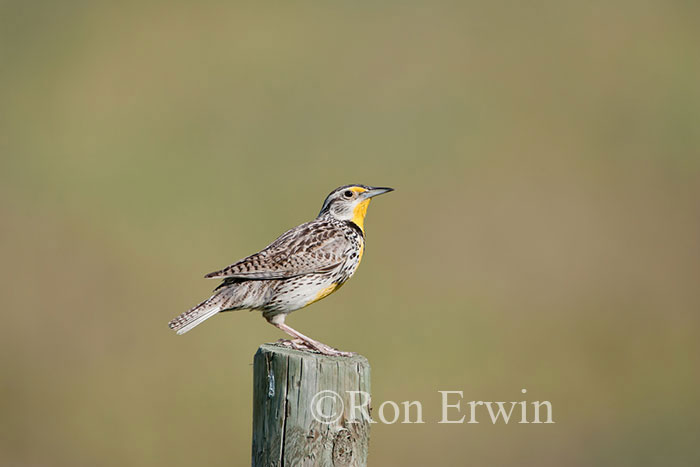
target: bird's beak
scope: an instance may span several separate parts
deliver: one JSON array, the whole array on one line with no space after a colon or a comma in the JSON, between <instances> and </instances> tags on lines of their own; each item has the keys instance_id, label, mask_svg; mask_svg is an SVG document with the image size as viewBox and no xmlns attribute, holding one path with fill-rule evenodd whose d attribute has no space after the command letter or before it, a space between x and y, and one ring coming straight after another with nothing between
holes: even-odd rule
<instances>
[{"instance_id":1,"label":"bird's beak","mask_svg":"<svg viewBox=\"0 0 700 467\"><path fill-rule=\"evenodd\" d=\"M363 198L367 199L389 192L394 191L394 189L393 188L385 187L372 187L362 194Z\"/></svg>"}]
</instances>

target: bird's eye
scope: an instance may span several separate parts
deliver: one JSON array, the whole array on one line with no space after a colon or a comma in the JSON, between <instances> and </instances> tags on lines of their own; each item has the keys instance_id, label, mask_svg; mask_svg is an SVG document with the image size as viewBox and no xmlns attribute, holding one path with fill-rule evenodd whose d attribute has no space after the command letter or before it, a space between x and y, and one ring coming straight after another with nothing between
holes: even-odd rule
<instances>
[{"instance_id":1,"label":"bird's eye","mask_svg":"<svg viewBox=\"0 0 700 467\"><path fill-rule=\"evenodd\" d=\"M353 196L353 192L349 190L347 190L342 194L347 198L351 198Z\"/></svg>"}]
</instances>

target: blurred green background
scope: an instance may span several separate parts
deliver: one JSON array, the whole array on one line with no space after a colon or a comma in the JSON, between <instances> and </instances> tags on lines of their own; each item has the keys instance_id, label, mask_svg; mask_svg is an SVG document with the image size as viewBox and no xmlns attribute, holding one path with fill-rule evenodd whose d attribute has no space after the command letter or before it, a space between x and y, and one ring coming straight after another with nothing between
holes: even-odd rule
<instances>
[{"instance_id":1,"label":"blurred green background","mask_svg":"<svg viewBox=\"0 0 700 467\"><path fill-rule=\"evenodd\" d=\"M362 268L343 291L289 317L289 324L326 343L367 355L373 367L373 401L422 400L426 425L373 425L370 464L376 466L433 465L699 465L700 424L700 154L700 7L695 1L639 1L609 2L89 2L0 2L0 232L2 317L0 406L2 421L0 463L10 466L246 466L251 444L252 357L258 345L284 336L255 313L227 313L179 338L168 330L167 321L206 297L216 284L201 276L262 248L286 229L315 217L327 192L346 182L393 186L396 192L374 200L366 224L368 244ZM440 425L440 390L464 390L464 400L522 401L521 387L528 390L527 400L550 400L554 407L554 425Z\"/></svg>"}]
</instances>

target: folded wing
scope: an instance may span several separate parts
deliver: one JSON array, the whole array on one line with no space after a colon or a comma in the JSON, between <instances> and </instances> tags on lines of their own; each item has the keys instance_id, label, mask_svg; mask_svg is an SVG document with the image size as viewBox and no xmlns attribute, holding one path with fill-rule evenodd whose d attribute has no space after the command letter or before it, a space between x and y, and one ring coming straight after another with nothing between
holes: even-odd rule
<instances>
[{"instance_id":1,"label":"folded wing","mask_svg":"<svg viewBox=\"0 0 700 467\"><path fill-rule=\"evenodd\" d=\"M311 228L307 223L285 233L263 250L253 255L247 257L221 270L207 274L205 278L232 278L257 280L272 279L284 279L308 274L328 272L340 266L345 260L344 254L347 241L342 233L334 229L320 229L316 226Z\"/></svg>"}]
</instances>

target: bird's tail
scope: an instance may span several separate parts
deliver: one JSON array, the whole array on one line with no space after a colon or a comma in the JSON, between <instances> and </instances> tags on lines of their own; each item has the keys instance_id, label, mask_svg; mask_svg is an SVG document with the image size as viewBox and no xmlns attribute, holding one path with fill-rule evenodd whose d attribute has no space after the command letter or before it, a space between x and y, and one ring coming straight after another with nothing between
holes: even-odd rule
<instances>
[{"instance_id":1,"label":"bird's tail","mask_svg":"<svg viewBox=\"0 0 700 467\"><path fill-rule=\"evenodd\" d=\"M215 296L207 300L192 308L188 311L180 315L169 322L169 327L177 332L178 335L186 333L209 318L222 311L221 305L217 299L216 301Z\"/></svg>"}]
</instances>

